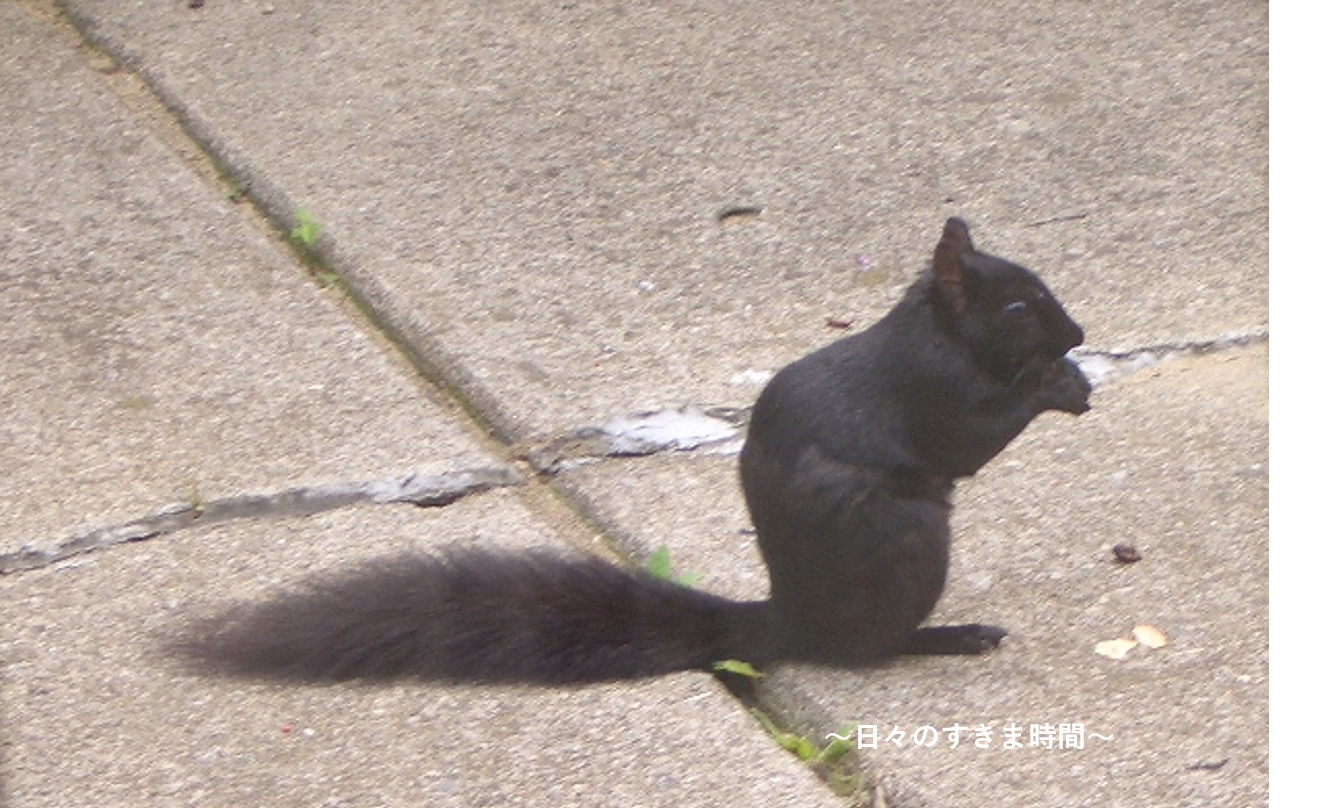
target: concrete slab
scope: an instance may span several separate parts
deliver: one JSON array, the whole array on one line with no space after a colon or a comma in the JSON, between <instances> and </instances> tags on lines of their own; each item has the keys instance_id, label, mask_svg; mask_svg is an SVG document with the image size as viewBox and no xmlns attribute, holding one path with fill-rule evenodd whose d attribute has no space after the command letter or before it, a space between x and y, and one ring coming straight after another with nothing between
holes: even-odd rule
<instances>
[{"instance_id":1,"label":"concrete slab","mask_svg":"<svg viewBox=\"0 0 1333 808\"><path fill-rule=\"evenodd\" d=\"M849 2L834 9L792 1L749 7L709 0L636 6L504 0L396 10L317 2L154 4L65 0L85 32L142 71L212 152L253 184L256 197L287 221L303 205L329 226L322 247L372 304L510 437L558 433L617 414L685 403L747 405L754 392L728 384L740 372L778 367L826 338L829 317L864 325L878 318L927 257L946 214L973 219L982 248L1032 264L1071 306L1100 348L1116 349L1266 330L1266 8L1239 0L1164 5L1141 0L1093 10L1083 3ZM720 216L748 205L759 215Z\"/></svg>"},{"instance_id":2,"label":"concrete slab","mask_svg":"<svg viewBox=\"0 0 1333 808\"><path fill-rule=\"evenodd\" d=\"M218 190L208 188L120 105L103 80L59 36L33 23L15 4L4 4L3 67L7 91L0 93L0 150L22 158L0 163L0 217L7 223L0 241L0 340L7 348L0 372L4 451L0 456L0 488L11 507L0 552L50 544L80 532L133 519L170 503L270 492L303 485L398 477L500 462L456 408L418 382L382 340L359 326L336 291L320 291L287 250L257 230Z\"/></svg>"},{"instance_id":3,"label":"concrete slab","mask_svg":"<svg viewBox=\"0 0 1333 808\"><path fill-rule=\"evenodd\" d=\"M759 600L768 597L768 577L753 534L738 481L735 456L678 454L638 458L619 458L567 470L556 481L572 500L595 520L630 557L643 560L662 548L668 549L675 569L698 577L696 587L737 600Z\"/></svg>"},{"instance_id":4,"label":"concrete slab","mask_svg":"<svg viewBox=\"0 0 1333 808\"><path fill-rule=\"evenodd\" d=\"M6 450L0 458L6 501L16 503L0 551L5 558L177 503L199 515L170 535L85 554L0 579L0 799L5 806L282 805L624 805L746 803L840 804L808 769L782 751L708 676L685 676L628 686L559 691L473 688L280 687L190 676L159 654L159 642L179 622L238 598L254 598L310 573L405 549L478 541L516 547L589 542L588 531L534 486L463 501L440 511L390 504L341 507L306 518L221 518L217 498L253 497L260 515L286 491L505 463L456 407L431 389L331 291L321 290L303 268L126 111L62 33L11 2L1 5L0 147L25 159L0 165L4 299L0 306L0 337L8 347L0 376Z\"/></svg>"},{"instance_id":5,"label":"concrete slab","mask_svg":"<svg viewBox=\"0 0 1333 808\"><path fill-rule=\"evenodd\" d=\"M256 599L292 583L294 575L352 565L379 554L473 543L521 548L558 541L512 493L496 492L433 511L406 506L365 506L302 519L235 522L88 556L83 561L0 579L0 647L4 647L2 721L7 805L26 808L75 805L135 806L484 805L580 806L762 804L842 805L812 773L781 749L708 676L684 675L647 682L563 690L429 685L303 687L249 683L186 675L157 652L158 640L185 619L241 599Z\"/></svg>"},{"instance_id":6,"label":"concrete slab","mask_svg":"<svg viewBox=\"0 0 1333 808\"><path fill-rule=\"evenodd\" d=\"M1086 328L1092 348L1156 358L1159 346L1214 347L1267 330L1267 9L1245 3L1125 4L1091 13L1083 3L843 3L836 9L783 2L750 8L703 0L632 7L508 1L391 10L311 3L112 4L64 0L84 31L143 75L195 136L287 227L300 206L329 226L316 247L397 338L511 441L539 441L625 413L684 403L745 407L759 390L751 379L841 334L829 318L861 327L882 315L927 256L944 215L969 217L980 247L1037 268ZM1045 419L959 497L956 577L937 619L995 620L1016 632L999 654L983 660L915 660L866 674L787 668L766 681L766 703L816 734L849 722L1084 721L1088 731L1116 730L1102 749L959 753L882 747L864 758L887 794L905 804L1041 805L1043 800L1126 802L1135 794L1187 805L1254 804L1266 790L1265 671L1266 470L1244 459L1266 443L1266 424L1254 420L1266 363L1244 353L1241 394L1222 354L1107 383L1084 422ZM639 553L666 542L683 568L704 571L706 587L737 597L763 594L728 461L685 455L600 463L560 476L572 499ZM1123 632L1151 610L1172 642L1115 664L1088 652L1088 644ZM1171 529L1153 531L1144 565L1162 557L1157 534L1173 540L1159 577L1104 564L1111 538L1155 526L1166 513ZM402 768L414 793L483 800L484 787L426 762ZM373 799L324 749L288 767L345 790L300 792ZM395 728L356 720L381 703L349 688L344 730L369 745ZM161 482L139 499L108 496L80 525L160 499ZM1258 552L1249 568L1202 539L1210 530ZM39 254L83 231L61 215L56 234L22 243ZM152 213L144 219L189 244L200 226ZM8 138L28 145L25 99L14 100ZM447 432L436 445L390 459L439 457L437 445L482 449ZM84 177L118 153L107 145L71 174ZM417 690L379 692L398 716ZM375 397L376 376L348 385L347 396ZM577 794L615 778L567 776ZM1238 613L1207 599L1231 592L1246 608ZM344 417L378 446L376 427L343 412ZM454 713L460 695L440 692L441 715ZM405 393L401 424L413 424L415 399ZM649 805L659 801L642 782L630 789ZM108 264L138 266L130 250ZM257 701L258 716L285 709ZM323 690L280 697L320 700ZM239 779L222 796L244 796Z\"/></svg>"}]
</instances>

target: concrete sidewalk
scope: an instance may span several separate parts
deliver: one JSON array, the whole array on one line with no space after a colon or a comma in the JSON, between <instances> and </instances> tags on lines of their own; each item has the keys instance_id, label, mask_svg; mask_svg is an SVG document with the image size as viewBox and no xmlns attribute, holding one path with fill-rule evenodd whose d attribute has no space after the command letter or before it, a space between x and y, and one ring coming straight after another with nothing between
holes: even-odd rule
<instances>
[{"instance_id":1,"label":"concrete sidewalk","mask_svg":"<svg viewBox=\"0 0 1333 808\"><path fill-rule=\"evenodd\" d=\"M0 804L9 805L837 805L852 802L901 806L1256 805L1267 803L1267 10L1239 0L1183 4L959 3L725 4L711 0L601 4L501 0L379 8L336 2L153 4L0 0L0 313L3 498L12 528L0 541ZM1089 333L1084 365L1100 372L1091 414L1077 420L1046 415L957 496L954 577L934 620L1004 624L1013 634L987 658L905 660L871 672L784 666L762 680L761 705L783 728L815 738L858 723L877 740L827 781L776 743L745 708L704 675L564 690L430 686L289 687L187 677L156 653L157 638L188 616L377 555L458 543L567 547L642 560L660 546L720 595L762 598L766 583L734 476L741 416L773 369L884 313L926 260L945 215L967 217L980 247L1036 268ZM421 490L465 469L504 483L441 507L417 507ZM1147 623L1168 641L1112 661L1093 648ZM616 453L647 412L670 422L675 441ZM1029 744L1031 725L1081 724L1081 749ZM288 242L300 208L322 225L306 264ZM1125 542L1144 555L1136 565L1115 564L1110 547ZM1021 748L1004 748L1003 727L1021 728ZM994 728L991 749L975 745L980 725ZM923 726L941 732L933 746L913 740ZM945 728L967 727L953 750Z\"/></svg>"}]
</instances>

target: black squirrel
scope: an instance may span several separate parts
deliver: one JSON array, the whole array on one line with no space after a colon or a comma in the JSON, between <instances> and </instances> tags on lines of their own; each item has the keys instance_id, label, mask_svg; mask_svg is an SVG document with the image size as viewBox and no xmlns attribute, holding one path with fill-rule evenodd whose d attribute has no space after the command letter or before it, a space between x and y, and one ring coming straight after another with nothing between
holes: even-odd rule
<instances>
[{"instance_id":1,"label":"black squirrel","mask_svg":"<svg viewBox=\"0 0 1333 808\"><path fill-rule=\"evenodd\" d=\"M389 558L332 577L314 578L303 589L194 623L173 645L205 671L300 680L374 679L407 676L456 681L568 683L655 676L735 659L760 667L785 659L849 666L875 664L904 653L972 654L995 648L1005 631L985 625L919 627L942 593L948 568L950 496L955 478L973 475L1042 411L1086 412L1091 385L1065 353L1083 341L1083 333L1039 279L1024 267L974 250L965 222L948 219L931 264L887 316L863 332L841 339L783 368L764 389L754 408L739 466L744 493L771 581L770 600L738 603L597 558L551 553L509 554L486 550Z\"/></svg>"}]
</instances>

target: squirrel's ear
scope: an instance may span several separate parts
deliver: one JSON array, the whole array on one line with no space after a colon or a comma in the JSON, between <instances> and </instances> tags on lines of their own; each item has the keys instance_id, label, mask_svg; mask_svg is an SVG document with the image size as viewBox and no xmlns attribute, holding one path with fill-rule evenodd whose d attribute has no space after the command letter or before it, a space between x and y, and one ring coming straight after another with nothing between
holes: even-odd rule
<instances>
[{"instance_id":1,"label":"squirrel's ear","mask_svg":"<svg viewBox=\"0 0 1333 808\"><path fill-rule=\"evenodd\" d=\"M935 250L932 267L935 282L943 298L955 313L961 313L966 309L967 302L963 284L962 256L975 253L966 223L958 218L949 218L946 222L942 236Z\"/></svg>"}]
</instances>

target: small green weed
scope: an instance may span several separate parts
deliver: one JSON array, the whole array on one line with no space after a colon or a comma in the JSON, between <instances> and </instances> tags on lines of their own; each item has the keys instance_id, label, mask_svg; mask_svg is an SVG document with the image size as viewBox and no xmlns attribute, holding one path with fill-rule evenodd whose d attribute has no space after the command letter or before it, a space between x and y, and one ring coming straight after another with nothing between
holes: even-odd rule
<instances>
[{"instance_id":1,"label":"small green weed","mask_svg":"<svg viewBox=\"0 0 1333 808\"><path fill-rule=\"evenodd\" d=\"M185 495L191 519L198 519L203 516L207 508L207 504L200 492L198 483L195 481L190 483Z\"/></svg>"},{"instance_id":2,"label":"small green weed","mask_svg":"<svg viewBox=\"0 0 1333 808\"><path fill-rule=\"evenodd\" d=\"M675 573L668 548L663 546L653 553L645 564L646 571L654 577L688 587L692 586L703 577L698 573L689 572L683 573Z\"/></svg>"},{"instance_id":3,"label":"small green weed","mask_svg":"<svg viewBox=\"0 0 1333 808\"><path fill-rule=\"evenodd\" d=\"M717 661L712 664L715 671L728 672L752 679L762 678L763 674L752 666L751 664L740 660L732 659Z\"/></svg>"},{"instance_id":4,"label":"small green weed","mask_svg":"<svg viewBox=\"0 0 1333 808\"><path fill-rule=\"evenodd\" d=\"M298 223L289 233L289 237L300 253L303 260L321 285L327 287L338 287L343 280L338 273L327 266L319 256L314 253L313 246L325 227L307 208L298 208L295 215Z\"/></svg>"},{"instance_id":5,"label":"small green weed","mask_svg":"<svg viewBox=\"0 0 1333 808\"><path fill-rule=\"evenodd\" d=\"M250 190L251 184L248 180L238 179L228 183L228 189L227 199L233 203L239 203L246 197Z\"/></svg>"},{"instance_id":6,"label":"small green weed","mask_svg":"<svg viewBox=\"0 0 1333 808\"><path fill-rule=\"evenodd\" d=\"M815 764L834 764L855 746L849 738L854 737L855 727L845 727L827 744L821 747L804 736L782 730L765 714L756 708L751 711L781 747L791 752L804 762ZM848 735L847 740L836 736Z\"/></svg>"},{"instance_id":7,"label":"small green weed","mask_svg":"<svg viewBox=\"0 0 1333 808\"><path fill-rule=\"evenodd\" d=\"M752 708L751 713L777 743L813 769L820 778L827 782L836 794L849 799L852 805L869 805L871 800L873 789L868 790L866 781L853 757L847 757L855 748L856 725L846 725L837 732L825 736L830 742L821 745L800 734L783 730L759 708Z\"/></svg>"},{"instance_id":8,"label":"small green weed","mask_svg":"<svg viewBox=\"0 0 1333 808\"><path fill-rule=\"evenodd\" d=\"M295 215L299 224L290 231L290 237L299 245L307 249L311 248L326 226L319 221L305 208L298 208Z\"/></svg>"}]
</instances>

